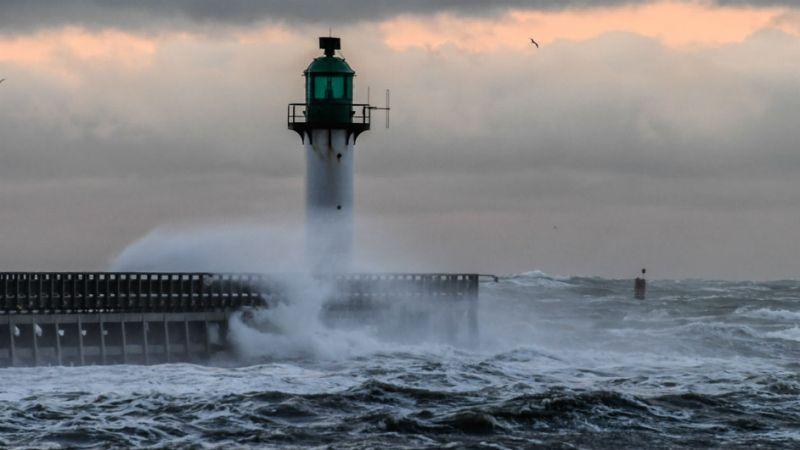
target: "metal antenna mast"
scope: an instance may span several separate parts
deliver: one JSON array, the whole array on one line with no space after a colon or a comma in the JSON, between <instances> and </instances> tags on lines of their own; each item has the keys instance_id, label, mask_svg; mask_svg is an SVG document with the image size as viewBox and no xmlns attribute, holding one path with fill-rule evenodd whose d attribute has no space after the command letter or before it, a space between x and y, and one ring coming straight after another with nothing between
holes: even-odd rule
<instances>
[{"instance_id":1,"label":"metal antenna mast","mask_svg":"<svg viewBox=\"0 0 800 450\"><path fill-rule=\"evenodd\" d=\"M385 127L388 129L390 126L390 109L391 111L390 102L390 90L386 88L385 97L385 107L369 106L370 111L371 110L377 110L386 111L386 123ZM368 85L367 90L367 104L369 105L370 95L370 88Z\"/></svg>"}]
</instances>

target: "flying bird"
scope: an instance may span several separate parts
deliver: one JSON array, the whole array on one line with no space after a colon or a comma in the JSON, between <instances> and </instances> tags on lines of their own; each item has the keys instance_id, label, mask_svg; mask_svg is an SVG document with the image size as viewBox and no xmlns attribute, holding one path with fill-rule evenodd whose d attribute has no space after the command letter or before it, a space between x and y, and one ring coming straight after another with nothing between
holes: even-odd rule
<instances>
[{"instance_id":1,"label":"flying bird","mask_svg":"<svg viewBox=\"0 0 800 450\"><path fill-rule=\"evenodd\" d=\"M1 78L3 79L0 79L0 83L3 83L5 80L5 78Z\"/></svg>"},{"instance_id":2,"label":"flying bird","mask_svg":"<svg viewBox=\"0 0 800 450\"><path fill-rule=\"evenodd\" d=\"M538 43L532 38L530 38L531 43L536 46L537 50L540 47Z\"/></svg>"}]
</instances>

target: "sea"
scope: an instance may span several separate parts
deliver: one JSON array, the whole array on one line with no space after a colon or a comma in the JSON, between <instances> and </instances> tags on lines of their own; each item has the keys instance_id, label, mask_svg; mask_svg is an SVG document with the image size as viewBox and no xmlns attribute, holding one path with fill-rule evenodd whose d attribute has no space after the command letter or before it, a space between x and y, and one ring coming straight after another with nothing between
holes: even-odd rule
<instances>
[{"instance_id":1,"label":"sea","mask_svg":"<svg viewBox=\"0 0 800 450\"><path fill-rule=\"evenodd\" d=\"M555 277L536 271L481 282L478 339L466 345L439 339L403 339L371 327L333 327L318 318L321 305L300 298L269 313L272 327L253 329L234 316L230 329L233 350L205 365L183 364L24 368L0 369L0 448L156 448L160 449L287 448L449 448L636 449L699 448L744 449L800 448L800 281L744 282L692 280L650 280L646 301L632 299L632 281L585 277ZM403 327L409 336L426 336L413 324Z\"/></svg>"}]
</instances>

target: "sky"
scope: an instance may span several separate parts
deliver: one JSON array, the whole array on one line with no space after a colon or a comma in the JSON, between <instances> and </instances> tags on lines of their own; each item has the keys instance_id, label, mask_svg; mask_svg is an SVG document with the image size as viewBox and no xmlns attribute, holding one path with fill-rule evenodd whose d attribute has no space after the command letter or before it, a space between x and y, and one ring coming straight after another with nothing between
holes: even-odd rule
<instances>
[{"instance_id":1,"label":"sky","mask_svg":"<svg viewBox=\"0 0 800 450\"><path fill-rule=\"evenodd\" d=\"M0 266L5 270L104 270L128 246L157 229L191 234L208 227L253 236L241 228L294 229L303 223L304 154L298 136L286 128L286 104L304 100L302 71L319 52L316 37L332 33L342 38L342 54L356 71L356 101L365 101L369 85L375 102L384 88L392 91L391 129L376 125L357 142L355 202L358 254L381 270L506 273L540 270L550 274L631 278L643 266L655 278L796 279L800 274L800 8L795 1L700 0L678 1L455 1L159 1L132 2L0 0L0 101Z\"/></svg>"}]
</instances>

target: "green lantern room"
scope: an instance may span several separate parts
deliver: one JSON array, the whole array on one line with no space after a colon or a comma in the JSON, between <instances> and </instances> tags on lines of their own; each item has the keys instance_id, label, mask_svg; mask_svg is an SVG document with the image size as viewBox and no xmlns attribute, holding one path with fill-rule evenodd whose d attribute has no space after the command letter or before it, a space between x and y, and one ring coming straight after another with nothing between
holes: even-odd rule
<instances>
[{"instance_id":1,"label":"green lantern room","mask_svg":"<svg viewBox=\"0 0 800 450\"><path fill-rule=\"evenodd\" d=\"M307 122L311 124L328 125L348 124L352 122L353 90L353 78L355 73L343 58L334 56L336 50L340 48L340 38L326 37L319 38L321 48L325 49L325 55L314 59L304 73L306 80L306 94Z\"/></svg>"}]
</instances>

